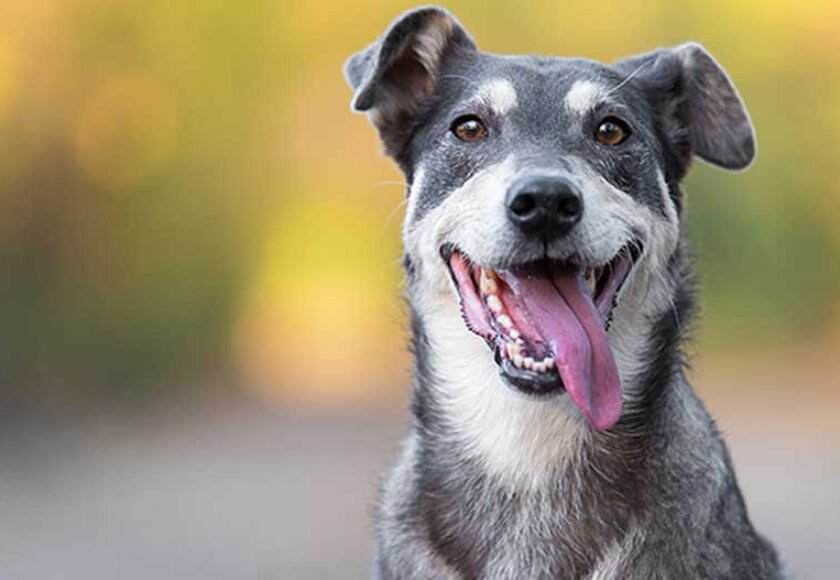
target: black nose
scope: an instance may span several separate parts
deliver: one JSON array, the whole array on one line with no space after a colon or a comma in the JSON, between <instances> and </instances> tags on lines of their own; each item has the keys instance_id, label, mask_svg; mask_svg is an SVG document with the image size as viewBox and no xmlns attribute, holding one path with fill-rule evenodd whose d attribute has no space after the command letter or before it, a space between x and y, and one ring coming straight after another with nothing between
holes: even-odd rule
<instances>
[{"instance_id":1,"label":"black nose","mask_svg":"<svg viewBox=\"0 0 840 580\"><path fill-rule=\"evenodd\" d=\"M508 217L525 233L531 235L542 235L546 240L557 238L568 233L581 218L583 211L583 200L571 183L564 179L556 177L534 177L516 181L507 193Z\"/></svg>"}]
</instances>

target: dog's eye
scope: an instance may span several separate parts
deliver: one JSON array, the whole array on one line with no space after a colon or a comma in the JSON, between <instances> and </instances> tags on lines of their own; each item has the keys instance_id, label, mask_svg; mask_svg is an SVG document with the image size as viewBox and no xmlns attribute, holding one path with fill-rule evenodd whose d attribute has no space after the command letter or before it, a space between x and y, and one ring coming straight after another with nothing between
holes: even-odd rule
<instances>
[{"instance_id":1,"label":"dog's eye","mask_svg":"<svg viewBox=\"0 0 840 580\"><path fill-rule=\"evenodd\" d=\"M473 115L466 115L456 119L451 126L451 130L456 137L462 141L469 142L476 142L486 138L488 134L488 130L479 118Z\"/></svg>"},{"instance_id":2,"label":"dog's eye","mask_svg":"<svg viewBox=\"0 0 840 580\"><path fill-rule=\"evenodd\" d=\"M596 140L604 145L613 146L623 143L629 137L631 133L630 129L624 121L615 117L608 117L601 121L596 130L595 135Z\"/></svg>"}]
</instances>

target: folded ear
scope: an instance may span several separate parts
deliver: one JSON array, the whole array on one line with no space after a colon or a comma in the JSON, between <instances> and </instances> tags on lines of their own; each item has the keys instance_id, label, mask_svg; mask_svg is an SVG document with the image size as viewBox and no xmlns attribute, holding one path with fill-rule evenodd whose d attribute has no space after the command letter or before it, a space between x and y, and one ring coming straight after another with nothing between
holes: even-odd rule
<instances>
[{"instance_id":1,"label":"folded ear","mask_svg":"<svg viewBox=\"0 0 840 580\"><path fill-rule=\"evenodd\" d=\"M643 83L649 94L660 106L660 113L665 116L666 126L678 140L687 137L691 152L709 162L724 168L734 170L746 168L755 157L755 139L753 127L743 102L724 70L700 44L688 43L672 48L659 50L620 61L613 66Z\"/></svg>"},{"instance_id":2,"label":"folded ear","mask_svg":"<svg viewBox=\"0 0 840 580\"><path fill-rule=\"evenodd\" d=\"M393 154L398 150L400 141L404 137L410 120L424 100L433 94L439 72L444 60L476 52L474 43L453 16L439 7L424 7L407 12L395 20L381 38L364 50L352 56L345 64L344 75L355 92L351 106L355 111L368 112L371 120L378 129L389 153Z\"/></svg>"}]
</instances>

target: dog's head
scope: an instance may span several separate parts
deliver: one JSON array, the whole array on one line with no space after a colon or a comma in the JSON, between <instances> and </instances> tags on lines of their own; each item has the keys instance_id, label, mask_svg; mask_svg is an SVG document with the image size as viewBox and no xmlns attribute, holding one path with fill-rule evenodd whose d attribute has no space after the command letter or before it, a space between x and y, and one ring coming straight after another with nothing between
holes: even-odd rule
<instances>
[{"instance_id":1,"label":"dog's head","mask_svg":"<svg viewBox=\"0 0 840 580\"><path fill-rule=\"evenodd\" d=\"M539 397L565 390L596 429L608 428L619 419L622 403L621 380L629 373L644 324L668 307L674 288L668 265L678 246L681 205L680 183L694 155L727 169L743 169L754 159L754 133L743 103L723 70L699 44L687 44L626 59L609 66L586 60L483 54L450 13L428 6L402 15L376 43L349 59L344 72L354 90L353 109L368 112L387 149L405 173L410 185L404 235L413 301L423 317L457 302L466 327L485 341L506 382L521 391Z\"/></svg>"}]
</instances>

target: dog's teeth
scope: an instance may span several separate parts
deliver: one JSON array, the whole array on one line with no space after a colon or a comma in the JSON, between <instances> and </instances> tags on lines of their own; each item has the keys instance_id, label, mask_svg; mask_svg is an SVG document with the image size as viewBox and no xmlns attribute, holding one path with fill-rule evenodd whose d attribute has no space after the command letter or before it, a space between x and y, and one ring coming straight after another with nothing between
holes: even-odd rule
<instances>
[{"instance_id":1,"label":"dog's teeth","mask_svg":"<svg viewBox=\"0 0 840 580\"><path fill-rule=\"evenodd\" d=\"M491 294L486 297L487 307L494 313L498 314L502 311L503 307L501 300L495 294Z\"/></svg>"},{"instance_id":2,"label":"dog's teeth","mask_svg":"<svg viewBox=\"0 0 840 580\"><path fill-rule=\"evenodd\" d=\"M590 294L594 295L596 290L596 278L592 275L592 271L588 269L587 275L585 278L585 282L589 290Z\"/></svg>"},{"instance_id":3,"label":"dog's teeth","mask_svg":"<svg viewBox=\"0 0 840 580\"><path fill-rule=\"evenodd\" d=\"M533 365L533 370L539 373L543 373L547 370L546 369L545 363L541 362L535 362Z\"/></svg>"},{"instance_id":4,"label":"dog's teeth","mask_svg":"<svg viewBox=\"0 0 840 580\"><path fill-rule=\"evenodd\" d=\"M513 321L509 316L505 314L500 314L496 319L499 324L506 329L511 329L513 325Z\"/></svg>"},{"instance_id":5,"label":"dog's teeth","mask_svg":"<svg viewBox=\"0 0 840 580\"><path fill-rule=\"evenodd\" d=\"M482 269L480 276L480 286L481 292L487 295L492 295L497 292L498 288L495 278L495 274L493 272Z\"/></svg>"},{"instance_id":6,"label":"dog's teeth","mask_svg":"<svg viewBox=\"0 0 840 580\"><path fill-rule=\"evenodd\" d=\"M521 348L519 344L513 343L506 343L505 348L506 346L506 351L510 359L512 359L516 356L521 355Z\"/></svg>"},{"instance_id":7,"label":"dog's teeth","mask_svg":"<svg viewBox=\"0 0 840 580\"><path fill-rule=\"evenodd\" d=\"M520 354L516 354L512 357L512 361L514 365L518 368L522 368L523 364L523 358Z\"/></svg>"},{"instance_id":8,"label":"dog's teeth","mask_svg":"<svg viewBox=\"0 0 840 580\"><path fill-rule=\"evenodd\" d=\"M521 335L520 335L519 331L512 327L509 331L509 336L513 339L519 341Z\"/></svg>"},{"instance_id":9,"label":"dog's teeth","mask_svg":"<svg viewBox=\"0 0 840 580\"><path fill-rule=\"evenodd\" d=\"M523 360L523 364L524 368L531 370L533 370L534 364L534 359L530 357L524 357Z\"/></svg>"},{"instance_id":10,"label":"dog's teeth","mask_svg":"<svg viewBox=\"0 0 840 580\"><path fill-rule=\"evenodd\" d=\"M545 365L546 370L550 370L554 368L555 364L555 359L552 357L547 357L543 360L543 364Z\"/></svg>"}]
</instances>

